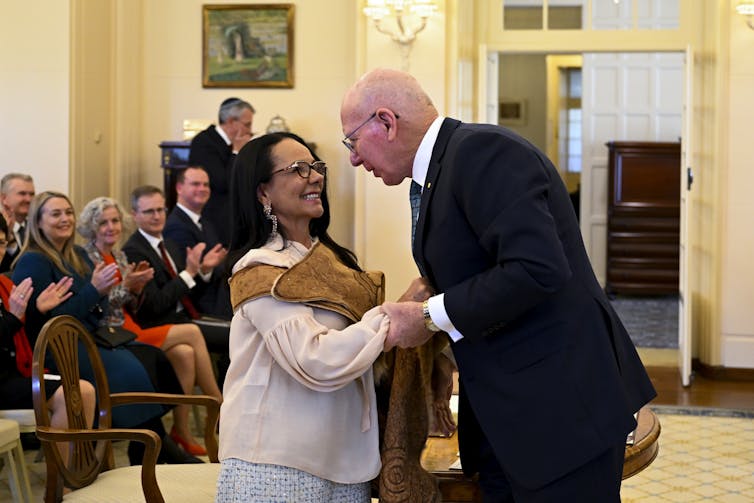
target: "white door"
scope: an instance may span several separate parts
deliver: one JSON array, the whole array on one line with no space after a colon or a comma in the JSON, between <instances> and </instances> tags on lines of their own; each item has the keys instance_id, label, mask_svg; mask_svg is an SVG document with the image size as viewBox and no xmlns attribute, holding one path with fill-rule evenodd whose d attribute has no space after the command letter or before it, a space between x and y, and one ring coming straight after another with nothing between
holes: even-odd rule
<instances>
[{"instance_id":1,"label":"white door","mask_svg":"<svg viewBox=\"0 0 754 503\"><path fill-rule=\"evenodd\" d=\"M582 129L581 218L580 222L584 242L597 278L602 286L606 281L608 152L607 141L678 141L682 131L682 95L678 91L684 87L683 68L683 52L671 53L585 53L583 57L582 76Z\"/></svg>"},{"instance_id":2,"label":"white door","mask_svg":"<svg viewBox=\"0 0 754 503\"><path fill-rule=\"evenodd\" d=\"M689 233L691 228L690 223L691 206L693 201L692 184L693 177L692 166L694 152L693 145L694 130L693 125L694 99L693 87L694 65L694 56L692 48L688 46L685 55L685 78L682 125L683 124L681 148L680 229L679 258L679 280L678 347L679 369L683 386L689 386L691 381L691 325L692 301L690 279L690 273L692 269L689 264L692 255L690 247L691 239Z\"/></svg>"}]
</instances>

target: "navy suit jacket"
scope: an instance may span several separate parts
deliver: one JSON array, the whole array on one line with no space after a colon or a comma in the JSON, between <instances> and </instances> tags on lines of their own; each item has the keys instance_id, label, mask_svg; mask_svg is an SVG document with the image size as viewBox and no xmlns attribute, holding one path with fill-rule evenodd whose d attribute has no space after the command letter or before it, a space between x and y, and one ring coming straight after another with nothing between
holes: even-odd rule
<instances>
[{"instance_id":1,"label":"navy suit jacket","mask_svg":"<svg viewBox=\"0 0 754 503\"><path fill-rule=\"evenodd\" d=\"M220 242L213 223L203 214L202 219L202 228L200 229L186 212L176 205L167 218L163 234L177 245L181 259L185 264L186 248L192 247L203 241L206 245L205 251L210 249ZM205 284L199 279L197 287L192 290L191 297L199 312L228 319L232 317L229 288L225 276L224 265L222 264L213 270L211 281Z\"/></svg>"},{"instance_id":2,"label":"navy suit jacket","mask_svg":"<svg viewBox=\"0 0 754 503\"><path fill-rule=\"evenodd\" d=\"M129 262L138 263L143 260L147 262L154 270L154 278L145 285L143 292L144 298L138 310L133 314L136 321L141 327L146 328L171 323L187 323L191 321L190 317L183 311L177 312L176 309L181 297L190 293L190 289L180 276L171 277L170 273L158 252L154 249L143 235L137 230L129 238L123 247ZM176 244L166 237L163 241L167 251L175 264L177 274L185 268L185 259L181 258Z\"/></svg>"},{"instance_id":3,"label":"navy suit jacket","mask_svg":"<svg viewBox=\"0 0 754 503\"><path fill-rule=\"evenodd\" d=\"M656 395L631 340L593 274L567 190L551 162L530 143L504 128L445 119L433 149L422 196L413 251L415 259L437 292L445 292L444 305L451 321L464 338L452 345L460 376L459 438L463 468L471 474L478 469L478 440L482 434L487 438L503 468L521 485L535 490L560 477L621 442L636 425L633 414Z\"/></svg>"},{"instance_id":4,"label":"navy suit jacket","mask_svg":"<svg viewBox=\"0 0 754 503\"><path fill-rule=\"evenodd\" d=\"M189 154L189 166L202 166L207 172L209 176L211 195L204 209L203 213L214 225L221 243L226 247L230 244L230 202L229 191L232 168L236 156L232 153L232 149L217 132L213 124L192 139Z\"/></svg>"}]
</instances>

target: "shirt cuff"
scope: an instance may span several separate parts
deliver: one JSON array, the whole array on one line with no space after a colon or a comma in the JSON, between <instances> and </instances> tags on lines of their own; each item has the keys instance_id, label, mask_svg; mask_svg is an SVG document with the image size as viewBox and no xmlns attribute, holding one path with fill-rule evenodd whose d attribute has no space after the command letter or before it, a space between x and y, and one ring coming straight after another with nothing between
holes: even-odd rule
<instances>
[{"instance_id":1,"label":"shirt cuff","mask_svg":"<svg viewBox=\"0 0 754 503\"><path fill-rule=\"evenodd\" d=\"M211 280L213 272L213 270L211 270L207 273L206 274L201 272L201 268L199 274L200 277L204 283L209 283Z\"/></svg>"},{"instance_id":2,"label":"shirt cuff","mask_svg":"<svg viewBox=\"0 0 754 503\"><path fill-rule=\"evenodd\" d=\"M179 275L181 278L185 283L189 289L192 289L196 284L196 282L186 270L184 270L179 273Z\"/></svg>"},{"instance_id":3,"label":"shirt cuff","mask_svg":"<svg viewBox=\"0 0 754 503\"><path fill-rule=\"evenodd\" d=\"M428 309L433 323L439 328L447 333L454 342L461 340L463 336L454 326L448 316L444 306L444 293L428 298Z\"/></svg>"}]
</instances>

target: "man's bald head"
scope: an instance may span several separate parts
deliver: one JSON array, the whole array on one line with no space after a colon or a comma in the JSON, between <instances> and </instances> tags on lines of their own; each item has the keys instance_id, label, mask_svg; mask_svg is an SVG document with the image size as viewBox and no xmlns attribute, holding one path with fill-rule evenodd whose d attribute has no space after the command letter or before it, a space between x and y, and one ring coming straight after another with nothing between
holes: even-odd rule
<instances>
[{"instance_id":1,"label":"man's bald head","mask_svg":"<svg viewBox=\"0 0 754 503\"><path fill-rule=\"evenodd\" d=\"M380 68L366 73L349 89L344 98L341 111L341 115L346 112L360 116L368 115L378 108L383 107L391 109L401 117L402 122L410 126L410 130L416 127L425 131L438 114L430 98L413 76L405 72L390 69Z\"/></svg>"}]
</instances>

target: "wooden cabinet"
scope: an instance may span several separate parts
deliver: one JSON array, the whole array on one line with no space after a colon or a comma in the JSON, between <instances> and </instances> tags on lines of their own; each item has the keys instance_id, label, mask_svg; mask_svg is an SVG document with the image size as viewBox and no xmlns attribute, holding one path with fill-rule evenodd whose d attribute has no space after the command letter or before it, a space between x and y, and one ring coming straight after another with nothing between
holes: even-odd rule
<instances>
[{"instance_id":1,"label":"wooden cabinet","mask_svg":"<svg viewBox=\"0 0 754 503\"><path fill-rule=\"evenodd\" d=\"M680 208L680 143L642 142L609 142L609 177L607 223L607 270L606 291L610 294L674 294L678 292Z\"/></svg>"}]
</instances>

